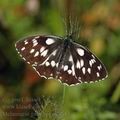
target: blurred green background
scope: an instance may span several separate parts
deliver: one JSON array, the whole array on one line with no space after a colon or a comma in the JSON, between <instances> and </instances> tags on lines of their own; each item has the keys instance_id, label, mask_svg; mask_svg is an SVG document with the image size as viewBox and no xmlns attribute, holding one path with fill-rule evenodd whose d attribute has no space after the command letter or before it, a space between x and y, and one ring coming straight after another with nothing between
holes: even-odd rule
<instances>
[{"instance_id":1,"label":"blurred green background","mask_svg":"<svg viewBox=\"0 0 120 120\"><path fill-rule=\"evenodd\" d=\"M10 0L0 0L0 120L120 120L120 0L69 0ZM14 44L16 41L24 37L37 34L64 36L65 35L64 20L64 16L63 11L73 5L75 9L79 11L76 17L80 18L80 23L82 27L80 31L80 38L81 38L78 42L86 46L94 53L100 58L107 68L109 77L106 80L92 84L81 84L77 86L69 87L63 85L56 80L46 80L39 77L35 71L20 58L15 49Z\"/></svg>"}]
</instances>

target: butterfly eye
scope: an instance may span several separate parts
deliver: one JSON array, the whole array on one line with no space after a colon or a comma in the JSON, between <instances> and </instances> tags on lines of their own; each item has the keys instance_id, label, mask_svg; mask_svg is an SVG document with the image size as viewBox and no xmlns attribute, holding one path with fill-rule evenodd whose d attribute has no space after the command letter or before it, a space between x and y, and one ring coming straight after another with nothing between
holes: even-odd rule
<instances>
[{"instance_id":1,"label":"butterfly eye","mask_svg":"<svg viewBox=\"0 0 120 120\"><path fill-rule=\"evenodd\" d=\"M105 67L100 60L87 49L80 45L74 42L71 42L70 37L70 36L64 40L62 38L54 36L32 36L17 42L15 45L16 49L22 58L35 69L35 70L41 77L45 77L46 79L53 78L59 79L62 83L69 85L75 85L81 83L90 83L102 80L107 77L107 72Z\"/></svg>"}]
</instances>

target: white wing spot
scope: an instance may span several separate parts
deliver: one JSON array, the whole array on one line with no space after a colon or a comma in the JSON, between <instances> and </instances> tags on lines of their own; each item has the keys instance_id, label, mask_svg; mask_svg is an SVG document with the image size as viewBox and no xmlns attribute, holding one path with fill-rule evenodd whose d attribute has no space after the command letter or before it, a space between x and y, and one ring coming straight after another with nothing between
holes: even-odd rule
<instances>
[{"instance_id":1,"label":"white wing spot","mask_svg":"<svg viewBox=\"0 0 120 120\"><path fill-rule=\"evenodd\" d=\"M25 62L27 60L23 57L22 57Z\"/></svg>"},{"instance_id":2,"label":"white wing spot","mask_svg":"<svg viewBox=\"0 0 120 120\"><path fill-rule=\"evenodd\" d=\"M51 76L53 76L52 72L50 75Z\"/></svg>"},{"instance_id":3,"label":"white wing spot","mask_svg":"<svg viewBox=\"0 0 120 120\"><path fill-rule=\"evenodd\" d=\"M37 42L38 41L34 38L33 40L32 38L33 43Z\"/></svg>"},{"instance_id":4,"label":"white wing spot","mask_svg":"<svg viewBox=\"0 0 120 120\"><path fill-rule=\"evenodd\" d=\"M79 60L77 60L76 68L80 68L79 69L81 68Z\"/></svg>"},{"instance_id":5,"label":"white wing spot","mask_svg":"<svg viewBox=\"0 0 120 120\"><path fill-rule=\"evenodd\" d=\"M68 74L71 74L72 72L72 70L68 70Z\"/></svg>"},{"instance_id":6,"label":"white wing spot","mask_svg":"<svg viewBox=\"0 0 120 120\"><path fill-rule=\"evenodd\" d=\"M72 55L70 55L69 60L69 61L73 61Z\"/></svg>"},{"instance_id":7,"label":"white wing spot","mask_svg":"<svg viewBox=\"0 0 120 120\"><path fill-rule=\"evenodd\" d=\"M55 41L54 39L49 38L46 40L46 44L49 45L53 44Z\"/></svg>"},{"instance_id":8,"label":"white wing spot","mask_svg":"<svg viewBox=\"0 0 120 120\"><path fill-rule=\"evenodd\" d=\"M82 83L81 78L82 77L78 77L78 81L81 83Z\"/></svg>"},{"instance_id":9,"label":"white wing spot","mask_svg":"<svg viewBox=\"0 0 120 120\"><path fill-rule=\"evenodd\" d=\"M41 46L40 53L42 53L45 49L44 45L42 48Z\"/></svg>"},{"instance_id":10,"label":"white wing spot","mask_svg":"<svg viewBox=\"0 0 120 120\"><path fill-rule=\"evenodd\" d=\"M84 62L82 58L80 61L81 67L85 66L84 65Z\"/></svg>"},{"instance_id":11,"label":"white wing spot","mask_svg":"<svg viewBox=\"0 0 120 120\"><path fill-rule=\"evenodd\" d=\"M94 64L96 62L95 58L94 60L93 58Z\"/></svg>"},{"instance_id":12,"label":"white wing spot","mask_svg":"<svg viewBox=\"0 0 120 120\"><path fill-rule=\"evenodd\" d=\"M38 42L34 42L33 44L33 48L34 47L38 45Z\"/></svg>"},{"instance_id":13,"label":"white wing spot","mask_svg":"<svg viewBox=\"0 0 120 120\"><path fill-rule=\"evenodd\" d=\"M97 61L95 59L91 59L91 64L93 64Z\"/></svg>"},{"instance_id":14,"label":"white wing spot","mask_svg":"<svg viewBox=\"0 0 120 120\"><path fill-rule=\"evenodd\" d=\"M77 51L80 56L84 56L84 50L80 48L78 48Z\"/></svg>"},{"instance_id":15,"label":"white wing spot","mask_svg":"<svg viewBox=\"0 0 120 120\"><path fill-rule=\"evenodd\" d=\"M57 50L56 50L54 51L53 51L52 55L54 55L55 57Z\"/></svg>"},{"instance_id":16,"label":"white wing spot","mask_svg":"<svg viewBox=\"0 0 120 120\"><path fill-rule=\"evenodd\" d=\"M96 67L99 69L97 70L100 70L100 66Z\"/></svg>"},{"instance_id":17,"label":"white wing spot","mask_svg":"<svg viewBox=\"0 0 120 120\"><path fill-rule=\"evenodd\" d=\"M25 45L29 43L28 42L26 39L25 44Z\"/></svg>"},{"instance_id":18,"label":"white wing spot","mask_svg":"<svg viewBox=\"0 0 120 120\"><path fill-rule=\"evenodd\" d=\"M33 41L33 47L37 45L38 43L36 39L31 40Z\"/></svg>"},{"instance_id":19,"label":"white wing spot","mask_svg":"<svg viewBox=\"0 0 120 120\"><path fill-rule=\"evenodd\" d=\"M39 54L39 52L37 51L34 56L35 57L37 57Z\"/></svg>"},{"instance_id":20,"label":"white wing spot","mask_svg":"<svg viewBox=\"0 0 120 120\"><path fill-rule=\"evenodd\" d=\"M24 47L20 50L23 51L25 50L25 47Z\"/></svg>"},{"instance_id":21,"label":"white wing spot","mask_svg":"<svg viewBox=\"0 0 120 120\"><path fill-rule=\"evenodd\" d=\"M58 63L56 63L56 67L58 67Z\"/></svg>"},{"instance_id":22,"label":"white wing spot","mask_svg":"<svg viewBox=\"0 0 120 120\"><path fill-rule=\"evenodd\" d=\"M36 62L35 61L33 65L32 63L32 66L37 66L38 63Z\"/></svg>"},{"instance_id":23,"label":"white wing spot","mask_svg":"<svg viewBox=\"0 0 120 120\"><path fill-rule=\"evenodd\" d=\"M81 81L81 77L78 77L78 80L80 83L84 83Z\"/></svg>"},{"instance_id":24,"label":"white wing spot","mask_svg":"<svg viewBox=\"0 0 120 120\"><path fill-rule=\"evenodd\" d=\"M34 62L35 65L39 64L37 63L39 62Z\"/></svg>"},{"instance_id":25,"label":"white wing spot","mask_svg":"<svg viewBox=\"0 0 120 120\"><path fill-rule=\"evenodd\" d=\"M47 66L51 65L50 64L48 61L44 64Z\"/></svg>"},{"instance_id":26,"label":"white wing spot","mask_svg":"<svg viewBox=\"0 0 120 120\"><path fill-rule=\"evenodd\" d=\"M92 58L91 61L92 65L94 62Z\"/></svg>"},{"instance_id":27,"label":"white wing spot","mask_svg":"<svg viewBox=\"0 0 120 120\"><path fill-rule=\"evenodd\" d=\"M35 50L36 49L31 49L30 53L33 53Z\"/></svg>"},{"instance_id":28,"label":"white wing spot","mask_svg":"<svg viewBox=\"0 0 120 120\"><path fill-rule=\"evenodd\" d=\"M72 73L74 77L75 74L74 63L72 66Z\"/></svg>"},{"instance_id":29,"label":"white wing spot","mask_svg":"<svg viewBox=\"0 0 120 120\"><path fill-rule=\"evenodd\" d=\"M91 69L89 67L87 70L89 74L91 73Z\"/></svg>"},{"instance_id":30,"label":"white wing spot","mask_svg":"<svg viewBox=\"0 0 120 120\"><path fill-rule=\"evenodd\" d=\"M21 57L22 57L21 53L20 56Z\"/></svg>"},{"instance_id":31,"label":"white wing spot","mask_svg":"<svg viewBox=\"0 0 120 120\"><path fill-rule=\"evenodd\" d=\"M68 65L65 65L64 67L64 71L67 71L68 69Z\"/></svg>"},{"instance_id":32,"label":"white wing spot","mask_svg":"<svg viewBox=\"0 0 120 120\"><path fill-rule=\"evenodd\" d=\"M99 70L103 67L100 65L97 67L98 69Z\"/></svg>"},{"instance_id":33,"label":"white wing spot","mask_svg":"<svg viewBox=\"0 0 120 120\"><path fill-rule=\"evenodd\" d=\"M89 62L90 67L92 67L92 61L90 59Z\"/></svg>"},{"instance_id":34,"label":"white wing spot","mask_svg":"<svg viewBox=\"0 0 120 120\"><path fill-rule=\"evenodd\" d=\"M47 49L41 53L41 56L45 57L47 54L48 50Z\"/></svg>"},{"instance_id":35,"label":"white wing spot","mask_svg":"<svg viewBox=\"0 0 120 120\"><path fill-rule=\"evenodd\" d=\"M56 65L55 61L52 60L51 62L51 66L54 67Z\"/></svg>"},{"instance_id":36,"label":"white wing spot","mask_svg":"<svg viewBox=\"0 0 120 120\"><path fill-rule=\"evenodd\" d=\"M83 67L82 70L83 74L85 74L85 67Z\"/></svg>"},{"instance_id":37,"label":"white wing spot","mask_svg":"<svg viewBox=\"0 0 120 120\"><path fill-rule=\"evenodd\" d=\"M98 78L100 75L97 71L97 74L96 72Z\"/></svg>"}]
</instances>

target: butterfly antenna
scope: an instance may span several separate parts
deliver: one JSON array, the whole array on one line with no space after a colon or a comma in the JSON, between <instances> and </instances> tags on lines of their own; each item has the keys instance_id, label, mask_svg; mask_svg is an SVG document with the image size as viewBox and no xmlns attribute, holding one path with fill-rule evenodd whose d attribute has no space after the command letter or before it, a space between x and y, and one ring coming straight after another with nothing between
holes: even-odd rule
<instances>
[{"instance_id":1,"label":"butterfly antenna","mask_svg":"<svg viewBox=\"0 0 120 120\"><path fill-rule=\"evenodd\" d=\"M69 34L70 36L73 32L74 27L72 23L72 16L71 14L69 19L70 23L70 30Z\"/></svg>"},{"instance_id":2,"label":"butterfly antenna","mask_svg":"<svg viewBox=\"0 0 120 120\"><path fill-rule=\"evenodd\" d=\"M72 19L71 17L70 24L70 31L68 35L72 38L76 40L79 39L80 29L80 25L79 21L77 17L73 17Z\"/></svg>"},{"instance_id":3,"label":"butterfly antenna","mask_svg":"<svg viewBox=\"0 0 120 120\"><path fill-rule=\"evenodd\" d=\"M74 31L76 35L76 39L79 39L80 37L80 32L81 26L79 21L77 17L76 19L76 23L75 26L76 30Z\"/></svg>"}]
</instances>

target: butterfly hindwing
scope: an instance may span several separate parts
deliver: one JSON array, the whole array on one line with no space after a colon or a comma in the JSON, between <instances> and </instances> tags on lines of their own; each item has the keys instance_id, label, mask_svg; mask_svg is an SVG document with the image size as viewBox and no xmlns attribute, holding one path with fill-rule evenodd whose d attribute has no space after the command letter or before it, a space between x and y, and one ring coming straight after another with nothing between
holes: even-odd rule
<instances>
[{"instance_id":1,"label":"butterfly hindwing","mask_svg":"<svg viewBox=\"0 0 120 120\"><path fill-rule=\"evenodd\" d=\"M43 63L39 65L34 67L36 70L37 71L39 71L37 72L47 78L52 78L50 77L55 78L57 78L57 71L59 63L60 56L62 53L61 49L61 45L57 47L47 58Z\"/></svg>"},{"instance_id":2,"label":"butterfly hindwing","mask_svg":"<svg viewBox=\"0 0 120 120\"><path fill-rule=\"evenodd\" d=\"M75 71L75 65L73 60L74 58L73 57L75 56L72 55L70 49L72 48L68 48L64 56L61 68L59 73L59 77L58 77L62 82L67 84L70 85L79 83L78 79L77 79Z\"/></svg>"}]
</instances>

